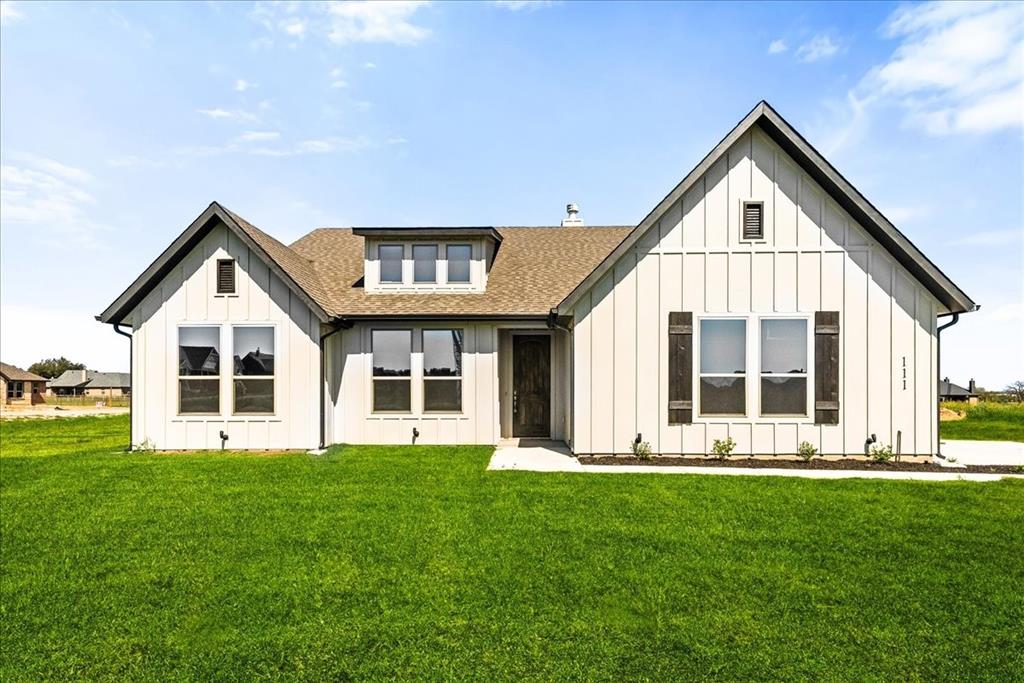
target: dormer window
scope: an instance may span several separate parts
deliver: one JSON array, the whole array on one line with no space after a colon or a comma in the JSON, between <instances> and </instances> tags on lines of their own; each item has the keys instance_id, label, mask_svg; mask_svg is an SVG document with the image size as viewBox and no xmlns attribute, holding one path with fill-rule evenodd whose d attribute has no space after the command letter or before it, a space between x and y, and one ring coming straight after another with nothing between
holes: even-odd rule
<instances>
[{"instance_id":1,"label":"dormer window","mask_svg":"<svg viewBox=\"0 0 1024 683\"><path fill-rule=\"evenodd\" d=\"M471 245L448 245L446 249L447 271L447 282L452 283L467 283L471 282L470 271L471 254L472 250Z\"/></svg>"},{"instance_id":2,"label":"dormer window","mask_svg":"<svg viewBox=\"0 0 1024 683\"><path fill-rule=\"evenodd\" d=\"M382 244L378 250L378 256L380 267L380 281L383 283L403 283L403 261L404 245Z\"/></svg>"},{"instance_id":3,"label":"dormer window","mask_svg":"<svg viewBox=\"0 0 1024 683\"><path fill-rule=\"evenodd\" d=\"M438 249L437 245L423 245L417 244L412 246L413 262L413 279L415 283L435 283L437 280L437 269Z\"/></svg>"}]
</instances>

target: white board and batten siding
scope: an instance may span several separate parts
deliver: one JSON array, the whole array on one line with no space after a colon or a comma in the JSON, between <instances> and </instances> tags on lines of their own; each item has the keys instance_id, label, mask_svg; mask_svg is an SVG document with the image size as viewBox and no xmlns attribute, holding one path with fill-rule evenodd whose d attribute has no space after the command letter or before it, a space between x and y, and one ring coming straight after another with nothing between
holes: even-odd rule
<instances>
[{"instance_id":1,"label":"white board and batten siding","mask_svg":"<svg viewBox=\"0 0 1024 683\"><path fill-rule=\"evenodd\" d=\"M211 230L191 252L175 266L129 316L133 329L133 438L135 447L144 443L158 449L215 449L221 447L220 431L228 434L227 449L313 449L319 444L319 321L306 304L230 231L220 225ZM232 324L264 324L275 329L274 415L234 415L232 411ZM178 411L178 327L189 325L212 325L220 327L220 415L180 415ZM216 295L216 260L228 258L236 260L236 295Z\"/></svg>"},{"instance_id":2,"label":"white board and batten siding","mask_svg":"<svg viewBox=\"0 0 1024 683\"><path fill-rule=\"evenodd\" d=\"M327 443L372 444L410 444L414 442L413 429L417 430L416 444L496 444L503 437L511 436L511 336L517 333L547 334L552 337L552 368L551 437L563 441L568 424L568 341L564 333L508 324L469 321L405 322L396 320L359 323L328 338L326 347L329 400L331 414L327 428ZM462 380L462 410L458 412L428 412L423 409L423 367L422 332L426 329L460 329L463 333ZM372 332L376 329L411 329L412 336L410 389L412 409L407 412L374 412L373 407Z\"/></svg>"},{"instance_id":3,"label":"white board and batten siding","mask_svg":"<svg viewBox=\"0 0 1024 683\"><path fill-rule=\"evenodd\" d=\"M755 128L742 137L576 305L573 317L573 450L577 453L626 453L639 432L657 454L700 454L709 452L714 439L734 438L739 454L794 454L800 441L810 441L823 454L864 454L865 441L873 432L880 443L895 445L899 431L903 455L929 455L936 451L936 317L939 305L933 296L880 246L768 137ZM756 325L758 316L793 314L808 317L812 330L814 311L840 311L840 424L814 425L813 410L807 418L760 418L751 409L745 418L701 418L695 379L693 425L668 425L668 315L674 311L691 311L695 319L694 340L702 315L748 315L748 325ZM741 241L741 202L764 201L764 241L754 243ZM747 387L758 385L757 358L748 359ZM813 343L807 359L813 370ZM700 358L694 353L694 375ZM813 377L807 389L813 395Z\"/></svg>"}]
</instances>

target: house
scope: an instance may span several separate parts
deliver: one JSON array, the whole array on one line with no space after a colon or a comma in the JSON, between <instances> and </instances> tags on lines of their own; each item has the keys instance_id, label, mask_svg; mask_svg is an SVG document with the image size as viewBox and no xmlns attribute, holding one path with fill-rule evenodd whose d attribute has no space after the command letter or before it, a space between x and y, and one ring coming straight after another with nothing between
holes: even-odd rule
<instances>
[{"instance_id":1,"label":"house","mask_svg":"<svg viewBox=\"0 0 1024 683\"><path fill-rule=\"evenodd\" d=\"M6 405L30 405L45 402L46 378L9 364L0 362L0 393Z\"/></svg>"},{"instance_id":2,"label":"house","mask_svg":"<svg viewBox=\"0 0 1024 683\"><path fill-rule=\"evenodd\" d=\"M969 379L968 389L951 382L947 376L940 381L938 393L940 402L945 401L967 402L972 405L978 404L979 400L976 384L973 378Z\"/></svg>"},{"instance_id":3,"label":"house","mask_svg":"<svg viewBox=\"0 0 1024 683\"><path fill-rule=\"evenodd\" d=\"M636 226L586 227L573 204L559 227L321 228L286 246L217 203L212 204L97 318L131 340L134 399L131 439L165 449L238 448L310 448L337 443L418 443L493 444L512 438L543 438L566 442L576 454L626 454L635 440L647 441L655 454L707 454L714 440L732 437L741 454L788 455L808 440L824 455L863 455L871 438L898 446L905 457L930 456L938 450L937 398L940 330L977 306L766 103L760 103ZM267 353L273 364L243 361Z\"/></svg>"},{"instance_id":4,"label":"house","mask_svg":"<svg viewBox=\"0 0 1024 683\"><path fill-rule=\"evenodd\" d=\"M100 372L82 369L71 369L65 371L49 383L49 388L52 394L58 396L86 396L109 397L127 395L131 393L131 373L111 372Z\"/></svg>"}]
</instances>

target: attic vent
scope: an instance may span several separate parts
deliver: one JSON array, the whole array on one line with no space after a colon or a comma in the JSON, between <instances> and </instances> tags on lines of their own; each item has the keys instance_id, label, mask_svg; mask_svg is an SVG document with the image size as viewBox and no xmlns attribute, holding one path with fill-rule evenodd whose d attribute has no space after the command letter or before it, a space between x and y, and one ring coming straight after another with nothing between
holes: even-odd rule
<instances>
[{"instance_id":1,"label":"attic vent","mask_svg":"<svg viewBox=\"0 0 1024 683\"><path fill-rule=\"evenodd\" d=\"M763 219L763 202L744 202L742 209L742 239L747 240L760 240L764 238Z\"/></svg>"},{"instance_id":2,"label":"attic vent","mask_svg":"<svg viewBox=\"0 0 1024 683\"><path fill-rule=\"evenodd\" d=\"M230 259L222 259L217 261L217 294L235 294L235 261Z\"/></svg>"}]
</instances>

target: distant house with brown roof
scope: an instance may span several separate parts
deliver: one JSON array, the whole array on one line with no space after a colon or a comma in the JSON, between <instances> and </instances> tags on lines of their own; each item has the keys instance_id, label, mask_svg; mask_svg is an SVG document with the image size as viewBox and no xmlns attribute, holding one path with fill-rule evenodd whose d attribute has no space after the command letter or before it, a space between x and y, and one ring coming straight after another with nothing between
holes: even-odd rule
<instances>
[{"instance_id":1,"label":"distant house with brown roof","mask_svg":"<svg viewBox=\"0 0 1024 683\"><path fill-rule=\"evenodd\" d=\"M760 103L635 226L585 226L573 204L560 225L537 227L462 226L320 228L286 246L215 201L97 318L131 338L133 394L132 439L166 449L235 448L312 448L337 443L496 444L505 439L539 438L562 442L577 454L629 454L632 443L647 441L655 454L705 454L716 439L733 438L738 454L788 455L806 440L825 455L862 455L870 439L901 446L903 457L928 457L938 451L937 382L939 319L974 310L975 304L765 102Z\"/></svg>"},{"instance_id":2,"label":"distant house with brown roof","mask_svg":"<svg viewBox=\"0 0 1024 683\"><path fill-rule=\"evenodd\" d=\"M46 378L40 376L9 364L0 363L0 394L4 399L4 403L8 405L30 405L43 402L46 390Z\"/></svg>"}]
</instances>

